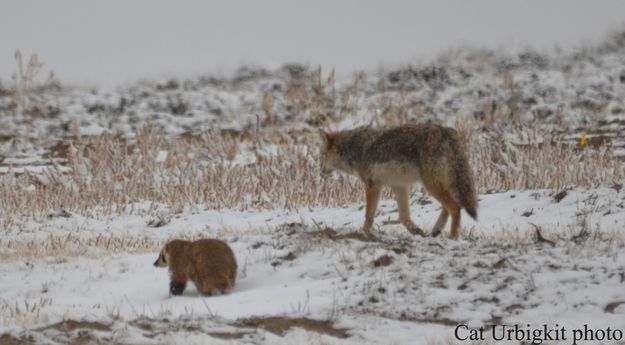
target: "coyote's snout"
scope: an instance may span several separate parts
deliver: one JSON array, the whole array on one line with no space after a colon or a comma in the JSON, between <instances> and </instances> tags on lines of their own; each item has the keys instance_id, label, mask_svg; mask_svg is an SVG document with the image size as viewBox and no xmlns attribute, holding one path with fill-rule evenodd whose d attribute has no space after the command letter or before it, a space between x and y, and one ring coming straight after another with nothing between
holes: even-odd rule
<instances>
[{"instance_id":1,"label":"coyote's snout","mask_svg":"<svg viewBox=\"0 0 625 345\"><path fill-rule=\"evenodd\" d=\"M450 215L452 219L450 238L457 238L462 207L477 220L477 203L471 171L464 151L455 130L437 125L406 125L389 129L378 130L367 127L333 133L321 131L323 143L320 153L321 172L328 173L334 170L339 170L359 177L364 184L366 197L366 209L363 229L369 236L382 186L390 186L394 192L398 207L400 221L411 233L424 235L423 231L412 222L409 211L409 189L411 184L420 180L430 194L442 204L442 210L432 230L432 236L437 236L445 226Z\"/></svg>"}]
</instances>

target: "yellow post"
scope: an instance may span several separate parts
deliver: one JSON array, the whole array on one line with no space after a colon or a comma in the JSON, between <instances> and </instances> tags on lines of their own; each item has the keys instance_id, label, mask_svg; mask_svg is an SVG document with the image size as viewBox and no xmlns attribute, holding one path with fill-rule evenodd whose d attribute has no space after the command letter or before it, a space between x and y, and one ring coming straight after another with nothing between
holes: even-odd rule
<instances>
[{"instance_id":1,"label":"yellow post","mask_svg":"<svg viewBox=\"0 0 625 345\"><path fill-rule=\"evenodd\" d=\"M582 147L586 147L587 145L587 135L585 130L583 130L581 136L579 143L579 146Z\"/></svg>"}]
</instances>

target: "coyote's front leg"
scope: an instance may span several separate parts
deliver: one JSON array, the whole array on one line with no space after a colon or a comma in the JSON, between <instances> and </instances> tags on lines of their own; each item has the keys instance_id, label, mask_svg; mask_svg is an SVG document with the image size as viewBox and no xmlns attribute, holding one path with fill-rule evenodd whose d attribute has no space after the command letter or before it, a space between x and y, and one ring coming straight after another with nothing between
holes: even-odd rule
<instances>
[{"instance_id":1,"label":"coyote's front leg","mask_svg":"<svg viewBox=\"0 0 625 345\"><path fill-rule=\"evenodd\" d=\"M381 190L381 185L377 183L370 181L366 181L365 184L366 201L365 214L365 221L363 227L365 234L369 237L374 237L371 231L378 203Z\"/></svg>"},{"instance_id":2,"label":"coyote's front leg","mask_svg":"<svg viewBox=\"0 0 625 345\"><path fill-rule=\"evenodd\" d=\"M398 210L399 216L400 221L411 234L416 235L425 236L424 231L414 224L410 217L409 198L409 187L404 186L402 187L393 187L392 189L395 195L396 201L398 206Z\"/></svg>"}]
</instances>

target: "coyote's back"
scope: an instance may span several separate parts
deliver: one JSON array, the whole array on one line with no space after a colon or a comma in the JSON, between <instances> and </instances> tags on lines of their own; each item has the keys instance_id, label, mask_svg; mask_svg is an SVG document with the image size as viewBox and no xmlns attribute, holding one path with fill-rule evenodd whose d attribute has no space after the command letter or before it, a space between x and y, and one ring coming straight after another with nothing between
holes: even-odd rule
<instances>
[{"instance_id":1,"label":"coyote's back","mask_svg":"<svg viewBox=\"0 0 625 345\"><path fill-rule=\"evenodd\" d=\"M392 188L397 198L400 220L414 234L423 232L411 222L408 208L408 190L411 183L420 180L428 191L444 206L432 234L437 235L445 225L449 214L452 218L452 226L451 237L456 238L460 220L460 209L464 208L473 218L477 218L477 203L471 170L461 142L456 130L436 125L408 125L387 129L374 129L367 127L333 133L323 133L324 144L321 151L321 166L324 171L339 170L358 176L364 183L367 199L367 209L364 228L368 233L371 226L381 187L386 185Z\"/></svg>"}]
</instances>

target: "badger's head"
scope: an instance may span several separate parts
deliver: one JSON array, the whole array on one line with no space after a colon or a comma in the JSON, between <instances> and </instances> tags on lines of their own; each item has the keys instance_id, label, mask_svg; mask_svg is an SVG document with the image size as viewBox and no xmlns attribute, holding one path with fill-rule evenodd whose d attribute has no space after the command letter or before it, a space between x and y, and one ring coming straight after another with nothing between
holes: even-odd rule
<instances>
[{"instance_id":1,"label":"badger's head","mask_svg":"<svg viewBox=\"0 0 625 345\"><path fill-rule=\"evenodd\" d=\"M159 255L158 259L154 262L154 266L157 267L168 267L170 260L170 254L168 249L169 243L164 246Z\"/></svg>"}]
</instances>

